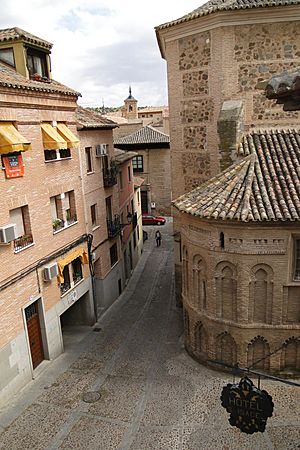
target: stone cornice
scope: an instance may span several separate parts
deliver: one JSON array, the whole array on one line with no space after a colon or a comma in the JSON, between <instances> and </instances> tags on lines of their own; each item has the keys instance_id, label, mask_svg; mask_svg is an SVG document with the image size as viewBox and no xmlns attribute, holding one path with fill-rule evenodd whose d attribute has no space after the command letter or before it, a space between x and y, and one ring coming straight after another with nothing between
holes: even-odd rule
<instances>
[{"instance_id":1,"label":"stone cornice","mask_svg":"<svg viewBox=\"0 0 300 450\"><path fill-rule=\"evenodd\" d=\"M156 35L162 58L166 59L166 44L173 41L195 34L222 27L246 25L274 23L294 21L300 21L300 6L296 5L286 6L281 7L252 9L247 10L225 11L215 12L209 15L204 16L163 29L156 29Z\"/></svg>"}]
</instances>

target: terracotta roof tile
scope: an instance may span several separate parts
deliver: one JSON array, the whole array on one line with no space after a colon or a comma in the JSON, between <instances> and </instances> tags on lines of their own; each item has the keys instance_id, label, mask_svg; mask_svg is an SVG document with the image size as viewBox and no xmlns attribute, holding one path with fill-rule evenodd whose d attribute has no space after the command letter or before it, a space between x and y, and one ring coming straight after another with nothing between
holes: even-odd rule
<instances>
[{"instance_id":1,"label":"terracotta roof tile","mask_svg":"<svg viewBox=\"0 0 300 450\"><path fill-rule=\"evenodd\" d=\"M26 78L17 72L15 70L0 62L0 86L9 87L9 88L30 90L43 92L56 93L77 97L81 95L81 94L64 85L53 80L47 81L36 81Z\"/></svg>"},{"instance_id":2,"label":"terracotta roof tile","mask_svg":"<svg viewBox=\"0 0 300 450\"><path fill-rule=\"evenodd\" d=\"M114 146L122 145L126 145L149 144L165 144L170 142L170 137L166 134L148 125L138 130L131 134L124 137L119 138L114 141Z\"/></svg>"},{"instance_id":3,"label":"terracotta roof tile","mask_svg":"<svg viewBox=\"0 0 300 450\"><path fill-rule=\"evenodd\" d=\"M116 123L94 111L78 106L76 111L77 123L77 129L88 129L109 128L115 128L118 126Z\"/></svg>"},{"instance_id":4,"label":"terracotta roof tile","mask_svg":"<svg viewBox=\"0 0 300 450\"><path fill-rule=\"evenodd\" d=\"M283 6L294 5L299 4L299 0L211 0L198 8L180 18L163 24L156 27L157 32L158 30L166 28L204 16L220 11L226 11L246 9L269 7Z\"/></svg>"},{"instance_id":5,"label":"terracotta roof tile","mask_svg":"<svg viewBox=\"0 0 300 450\"><path fill-rule=\"evenodd\" d=\"M220 174L192 191L179 197L173 203L178 210L207 219L233 220L245 222L254 221L300 221L300 133L295 130L266 130L264 131L255 131L244 136L237 153L244 158Z\"/></svg>"},{"instance_id":6,"label":"terracotta roof tile","mask_svg":"<svg viewBox=\"0 0 300 450\"><path fill-rule=\"evenodd\" d=\"M0 31L0 42L11 41L22 40L28 42L50 49L52 48L53 44L38 37L33 35L30 33L17 27L12 28L2 29Z\"/></svg>"}]
</instances>

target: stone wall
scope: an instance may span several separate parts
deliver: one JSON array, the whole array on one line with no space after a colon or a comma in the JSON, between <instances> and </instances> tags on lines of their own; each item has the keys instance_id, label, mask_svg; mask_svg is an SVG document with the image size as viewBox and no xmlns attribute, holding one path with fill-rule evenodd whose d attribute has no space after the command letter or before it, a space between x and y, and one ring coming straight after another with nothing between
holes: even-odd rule
<instances>
[{"instance_id":1,"label":"stone wall","mask_svg":"<svg viewBox=\"0 0 300 450\"><path fill-rule=\"evenodd\" d=\"M168 62L168 77L170 108L170 129L172 160L173 199L215 175L233 160L229 156L220 167L220 158L219 137L217 133L217 121L224 101L233 99L243 101L245 129L255 126L263 127L272 125L281 126L298 125L300 116L299 112L284 113L280 106L269 100L256 88L259 82L285 70L290 70L300 66L300 37L298 31L298 24L294 22L243 24L215 27L207 31L197 32L196 22L181 24L181 37L184 27L186 36L177 38L173 37L175 28L171 27L173 35L170 41L166 42L166 58ZM209 170L187 173L191 168L184 163L194 158L193 152L202 153L205 147L207 152L206 159ZM256 14L261 17L262 13L266 17L265 11L260 10ZM200 31L201 17L198 21ZM191 157L187 158L187 153L191 153Z\"/></svg>"}]
</instances>

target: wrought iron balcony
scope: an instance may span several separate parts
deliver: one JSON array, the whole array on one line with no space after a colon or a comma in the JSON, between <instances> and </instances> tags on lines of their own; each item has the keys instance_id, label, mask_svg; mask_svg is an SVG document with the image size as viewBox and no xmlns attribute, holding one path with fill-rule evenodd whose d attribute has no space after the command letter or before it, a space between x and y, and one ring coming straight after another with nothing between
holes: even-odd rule
<instances>
[{"instance_id":1,"label":"wrought iron balcony","mask_svg":"<svg viewBox=\"0 0 300 450\"><path fill-rule=\"evenodd\" d=\"M118 168L115 162L111 162L110 168L105 169L104 167L103 172L104 187L111 187L117 183Z\"/></svg>"},{"instance_id":2,"label":"wrought iron balcony","mask_svg":"<svg viewBox=\"0 0 300 450\"><path fill-rule=\"evenodd\" d=\"M116 215L113 220L111 220L107 219L107 223L108 235L109 238L113 238L118 235L121 231L122 228L121 225L119 216Z\"/></svg>"}]
</instances>

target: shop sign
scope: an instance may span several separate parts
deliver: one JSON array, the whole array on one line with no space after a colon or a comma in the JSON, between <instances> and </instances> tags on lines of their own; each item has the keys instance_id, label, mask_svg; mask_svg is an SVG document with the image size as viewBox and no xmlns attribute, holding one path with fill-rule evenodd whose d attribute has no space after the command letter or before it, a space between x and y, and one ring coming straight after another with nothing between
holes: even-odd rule
<instances>
[{"instance_id":1,"label":"shop sign","mask_svg":"<svg viewBox=\"0 0 300 450\"><path fill-rule=\"evenodd\" d=\"M21 177L24 175L24 166L21 154L11 154L13 155L8 155L2 156L2 158L4 166L6 178L10 178Z\"/></svg>"},{"instance_id":2,"label":"shop sign","mask_svg":"<svg viewBox=\"0 0 300 450\"><path fill-rule=\"evenodd\" d=\"M222 405L230 415L229 422L232 426L235 426L245 433L250 434L257 432L264 432L267 422L267 418L272 416L273 410L273 405L272 398L265 390L261 390L254 386L253 382L246 376L236 384L228 384L223 389L221 397Z\"/></svg>"}]
</instances>

